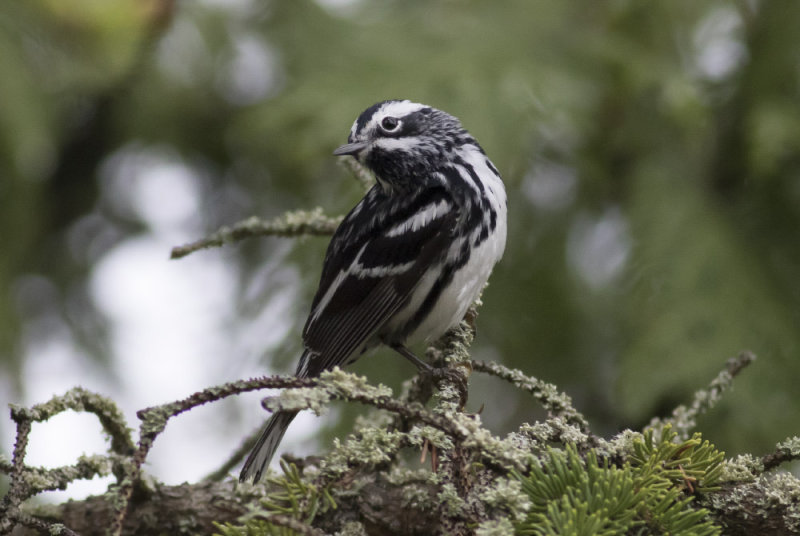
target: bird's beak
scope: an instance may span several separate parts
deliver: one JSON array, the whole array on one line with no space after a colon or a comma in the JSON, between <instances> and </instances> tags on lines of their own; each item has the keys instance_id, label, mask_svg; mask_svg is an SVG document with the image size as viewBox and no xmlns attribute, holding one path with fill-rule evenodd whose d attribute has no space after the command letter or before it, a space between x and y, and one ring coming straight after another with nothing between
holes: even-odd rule
<instances>
[{"instance_id":1,"label":"bird's beak","mask_svg":"<svg viewBox=\"0 0 800 536\"><path fill-rule=\"evenodd\" d=\"M335 156L351 155L355 156L368 146L367 142L356 142L350 143L341 146L332 152Z\"/></svg>"}]
</instances>

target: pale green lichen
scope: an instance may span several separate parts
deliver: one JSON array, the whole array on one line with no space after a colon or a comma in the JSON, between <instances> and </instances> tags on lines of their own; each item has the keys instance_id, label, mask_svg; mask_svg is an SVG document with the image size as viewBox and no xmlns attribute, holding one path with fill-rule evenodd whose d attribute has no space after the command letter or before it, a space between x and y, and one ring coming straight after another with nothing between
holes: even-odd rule
<instances>
[{"instance_id":1,"label":"pale green lichen","mask_svg":"<svg viewBox=\"0 0 800 536\"><path fill-rule=\"evenodd\" d=\"M266 399L263 403L264 408L273 411L283 410L290 411L297 411L305 409L311 410L317 416L323 415L328 409L332 398L330 392L323 387L314 387L310 388L303 388L287 389L282 391L279 396Z\"/></svg>"},{"instance_id":2,"label":"pale green lichen","mask_svg":"<svg viewBox=\"0 0 800 536\"><path fill-rule=\"evenodd\" d=\"M429 472L426 481L428 483L435 486L439 486L442 482L443 480L440 474L436 472Z\"/></svg>"},{"instance_id":3,"label":"pale green lichen","mask_svg":"<svg viewBox=\"0 0 800 536\"><path fill-rule=\"evenodd\" d=\"M333 369L320 374L320 385L324 385L332 394L342 396L345 398L352 398L354 394L362 394L366 397L373 400L383 397L391 397L393 393L390 388L382 384L374 385L369 383L366 377L344 371L337 366Z\"/></svg>"},{"instance_id":4,"label":"pale green lichen","mask_svg":"<svg viewBox=\"0 0 800 536\"><path fill-rule=\"evenodd\" d=\"M315 235L328 235L334 232L342 217L330 217L325 215L320 207L309 210L301 210L289 211L270 221L265 221L257 217L253 216L229 226L223 226L213 233L204 238L191 243L172 248L171 259L177 259L202 249L234 243L250 237L267 235L285 237Z\"/></svg>"},{"instance_id":5,"label":"pale green lichen","mask_svg":"<svg viewBox=\"0 0 800 536\"><path fill-rule=\"evenodd\" d=\"M483 458L497 465L510 469L522 469L529 463L530 457L530 452L522 449L519 449L513 440L499 438L483 427L478 426L471 429L463 443L465 447L473 449L480 453Z\"/></svg>"},{"instance_id":6,"label":"pale green lichen","mask_svg":"<svg viewBox=\"0 0 800 536\"><path fill-rule=\"evenodd\" d=\"M522 485L518 479L508 478L497 478L491 486L479 491L477 495L479 501L489 507L507 512L510 517L516 521L520 521L525 517L531 506L530 498L522 489Z\"/></svg>"},{"instance_id":7,"label":"pale green lichen","mask_svg":"<svg viewBox=\"0 0 800 536\"><path fill-rule=\"evenodd\" d=\"M544 444L533 438L521 430L518 432L510 432L504 439L505 444L511 449L520 452L528 453L530 460L522 460L525 467L535 459L535 455L539 453L545 448Z\"/></svg>"},{"instance_id":8,"label":"pale green lichen","mask_svg":"<svg viewBox=\"0 0 800 536\"><path fill-rule=\"evenodd\" d=\"M283 390L279 396L266 399L263 403L264 407L271 411L283 410L290 411L296 411L308 409L318 415L323 414L327 409L331 401L335 399L361 400L367 402L390 398L393 390L381 384L376 386L369 383L365 377L346 372L335 366L333 370L324 372L319 376L317 385L313 387L292 388Z\"/></svg>"},{"instance_id":9,"label":"pale green lichen","mask_svg":"<svg viewBox=\"0 0 800 536\"><path fill-rule=\"evenodd\" d=\"M336 532L334 536L367 536L367 533L363 525L360 522L354 521L344 523L341 530Z\"/></svg>"},{"instance_id":10,"label":"pale green lichen","mask_svg":"<svg viewBox=\"0 0 800 536\"><path fill-rule=\"evenodd\" d=\"M493 519L480 523L475 531L475 536L513 536L515 533L514 527L511 521L505 518Z\"/></svg>"},{"instance_id":11,"label":"pale green lichen","mask_svg":"<svg viewBox=\"0 0 800 536\"><path fill-rule=\"evenodd\" d=\"M765 475L763 478L768 480L770 484L766 489L765 498L765 502L783 506L796 506L800 505L800 481L794 475L784 472L780 472L770 477Z\"/></svg>"},{"instance_id":12,"label":"pale green lichen","mask_svg":"<svg viewBox=\"0 0 800 536\"><path fill-rule=\"evenodd\" d=\"M18 421L25 421L40 422L45 421L58 414L70 410L77 412L85 412L94 414L100 422L105 432L110 436L112 444L112 450L119 452L125 452L133 448L132 429L128 426L123 413L113 400L80 387L74 387L62 395L54 396L47 402L27 408L13 404L9 404L13 418Z\"/></svg>"},{"instance_id":13,"label":"pale green lichen","mask_svg":"<svg viewBox=\"0 0 800 536\"><path fill-rule=\"evenodd\" d=\"M760 458L757 458L750 454L742 454L723 462L720 481L750 481L763 472L764 468Z\"/></svg>"},{"instance_id":14,"label":"pale green lichen","mask_svg":"<svg viewBox=\"0 0 800 536\"><path fill-rule=\"evenodd\" d=\"M590 438L588 434L584 433L579 426L569 423L563 416L531 424L525 423L515 432L510 433L507 440L521 450L533 455L543 452L550 443L571 443L582 446L588 444ZM601 447L605 443L603 439L595 439L593 443Z\"/></svg>"},{"instance_id":15,"label":"pale green lichen","mask_svg":"<svg viewBox=\"0 0 800 536\"><path fill-rule=\"evenodd\" d=\"M460 408L460 391L453 385L449 383L441 385L441 386L434 398L436 402L436 411L448 415L459 412Z\"/></svg>"},{"instance_id":16,"label":"pale green lichen","mask_svg":"<svg viewBox=\"0 0 800 536\"><path fill-rule=\"evenodd\" d=\"M87 480L97 476L105 476L111 474L113 466L112 459L104 455L80 455L75 464L46 470L40 469L32 469L26 473L27 483L34 492L39 492L47 490L65 489L69 483L78 480Z\"/></svg>"},{"instance_id":17,"label":"pale green lichen","mask_svg":"<svg viewBox=\"0 0 800 536\"><path fill-rule=\"evenodd\" d=\"M598 452L605 456L626 459L634 452L634 445L638 442L642 441L644 437L642 433L629 430L624 430L609 441L605 441L602 446L598 448Z\"/></svg>"},{"instance_id":18,"label":"pale green lichen","mask_svg":"<svg viewBox=\"0 0 800 536\"><path fill-rule=\"evenodd\" d=\"M553 429L548 422L537 421L532 424L528 423L523 423L519 428L517 433L520 437L520 440L528 441L531 445L544 446L553 440L555 434Z\"/></svg>"},{"instance_id":19,"label":"pale green lichen","mask_svg":"<svg viewBox=\"0 0 800 536\"><path fill-rule=\"evenodd\" d=\"M563 417L555 417L547 420L544 424L550 428L550 437L549 441L558 441L564 443L572 443L582 445L586 443L589 438L588 434L584 433L577 425L571 424Z\"/></svg>"},{"instance_id":20,"label":"pale green lichen","mask_svg":"<svg viewBox=\"0 0 800 536\"><path fill-rule=\"evenodd\" d=\"M453 517L460 517L463 513L466 504L463 498L459 495L458 491L452 483L444 483L441 487L437 497L441 505L441 508L444 514Z\"/></svg>"},{"instance_id":21,"label":"pale green lichen","mask_svg":"<svg viewBox=\"0 0 800 536\"><path fill-rule=\"evenodd\" d=\"M769 522L773 526L777 523L782 524L786 529L783 533L800 534L800 481L790 473L782 473L760 475L752 481L740 485L731 489L726 493L710 494L704 498L705 503L715 510L725 518L744 518L751 526Z\"/></svg>"},{"instance_id":22,"label":"pale green lichen","mask_svg":"<svg viewBox=\"0 0 800 536\"><path fill-rule=\"evenodd\" d=\"M793 458L800 458L800 437L794 436L783 441L777 444L777 449L781 452Z\"/></svg>"},{"instance_id":23,"label":"pale green lichen","mask_svg":"<svg viewBox=\"0 0 800 536\"><path fill-rule=\"evenodd\" d=\"M386 474L387 482L397 485L402 485L411 482L428 482L432 472L426 467L422 467L415 469L408 468L402 465L392 466L390 471Z\"/></svg>"},{"instance_id":24,"label":"pale green lichen","mask_svg":"<svg viewBox=\"0 0 800 536\"><path fill-rule=\"evenodd\" d=\"M334 445L332 450L320 463L320 470L324 473L331 476L340 475L349 470L352 463L363 466L377 465L391 460L392 455L396 453L403 444L404 434L400 432L374 428L361 429L358 437L351 435L343 442L338 439L334 439Z\"/></svg>"},{"instance_id":25,"label":"pale green lichen","mask_svg":"<svg viewBox=\"0 0 800 536\"><path fill-rule=\"evenodd\" d=\"M411 444L420 448L426 442L430 445L443 450L449 450L453 448L454 444L452 438L443 431L428 425L424 426L414 426L408 434L408 438Z\"/></svg>"}]
</instances>

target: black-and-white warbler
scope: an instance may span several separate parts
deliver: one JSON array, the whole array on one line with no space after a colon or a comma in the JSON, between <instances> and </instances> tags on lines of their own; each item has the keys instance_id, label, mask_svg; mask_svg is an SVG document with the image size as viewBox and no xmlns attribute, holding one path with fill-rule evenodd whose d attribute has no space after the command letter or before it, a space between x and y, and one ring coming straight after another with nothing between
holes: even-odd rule
<instances>
[{"instance_id":1,"label":"black-and-white warbler","mask_svg":"<svg viewBox=\"0 0 800 536\"><path fill-rule=\"evenodd\" d=\"M457 324L480 292L503 253L506 239L506 194L500 175L475 139L451 115L428 106L404 100L388 100L369 107L354 121L347 144L335 150L334 155L351 155L373 172L377 182L343 220L328 246L319 286L303 331L304 351L295 373L299 377L315 377L322 372L354 361L367 350L384 343L422 368L430 368L407 349L406 344L435 339ZM241 470L240 480L259 480L296 412L279 410L271 417Z\"/></svg>"}]
</instances>

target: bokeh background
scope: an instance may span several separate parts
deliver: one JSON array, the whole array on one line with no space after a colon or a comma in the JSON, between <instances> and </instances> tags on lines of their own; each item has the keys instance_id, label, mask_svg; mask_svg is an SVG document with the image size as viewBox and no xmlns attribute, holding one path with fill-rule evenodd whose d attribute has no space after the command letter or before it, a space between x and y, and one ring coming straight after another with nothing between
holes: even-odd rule
<instances>
[{"instance_id":1,"label":"bokeh background","mask_svg":"<svg viewBox=\"0 0 800 536\"><path fill-rule=\"evenodd\" d=\"M268 219L288 210L321 206L328 214L343 214L361 197L362 190L332 155L363 108L385 98L408 98L452 112L478 138L506 180L510 231L506 254L484 295L473 356L519 368L566 390L600 434L608 435L668 413L702 387L742 348L760 356L718 408L700 422L701 431L727 453L765 453L779 440L798 433L800 418L800 92L800 3L791 0L538 2L527 0L195 0L28 0L0 5L0 402L32 404L79 384L117 399L135 427L135 409L184 397L197 389L244 377L292 370L300 348L299 334L318 278L327 239L255 239L170 262L169 249L252 215ZM147 470L169 483L196 479L217 466L262 419L258 394L195 410L173 421L157 443ZM34 428L28 462L49 465L71 463L79 453L104 450L99 425L89 416L63 415ZM533 403L494 380L473 376L470 404L499 433L542 416ZM285 448L301 455L321 449L362 409L338 406L321 419L306 415L290 429ZM353 369L396 388L414 372L408 362L380 351ZM2 418L0 451L9 454L13 444L13 423ZM100 482L70 486L72 496L104 489Z\"/></svg>"}]
</instances>

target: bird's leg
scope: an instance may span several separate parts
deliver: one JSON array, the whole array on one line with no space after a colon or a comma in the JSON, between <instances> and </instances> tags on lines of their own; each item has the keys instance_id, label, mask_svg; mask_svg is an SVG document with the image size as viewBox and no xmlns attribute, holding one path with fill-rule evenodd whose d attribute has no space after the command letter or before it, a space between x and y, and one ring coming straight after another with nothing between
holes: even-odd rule
<instances>
[{"instance_id":1,"label":"bird's leg","mask_svg":"<svg viewBox=\"0 0 800 536\"><path fill-rule=\"evenodd\" d=\"M457 372L447 367L435 367L423 361L419 358L405 346L400 343L392 343L390 347L414 364L422 374L430 376L437 383L442 380L449 377L453 374L457 374Z\"/></svg>"},{"instance_id":2,"label":"bird's leg","mask_svg":"<svg viewBox=\"0 0 800 536\"><path fill-rule=\"evenodd\" d=\"M430 377L436 385L447 378L458 390L460 398L460 408L464 407L467 401L467 380L468 374L464 374L462 367L434 367L420 359L406 347L402 344L398 343L394 343L389 346L416 366L419 372ZM435 455L435 449L431 452Z\"/></svg>"},{"instance_id":3,"label":"bird's leg","mask_svg":"<svg viewBox=\"0 0 800 536\"><path fill-rule=\"evenodd\" d=\"M421 371L433 375L434 367L418 358L415 354L402 344L398 343L391 344L391 348L407 359L417 367Z\"/></svg>"}]
</instances>

